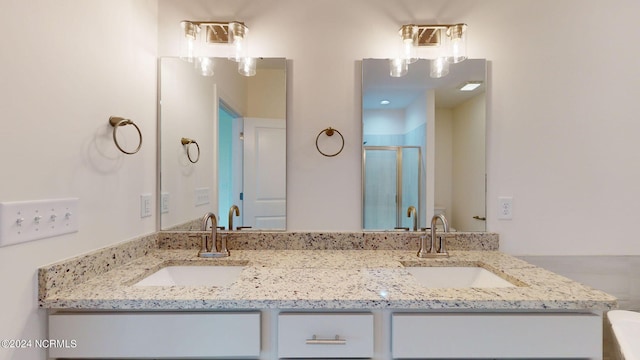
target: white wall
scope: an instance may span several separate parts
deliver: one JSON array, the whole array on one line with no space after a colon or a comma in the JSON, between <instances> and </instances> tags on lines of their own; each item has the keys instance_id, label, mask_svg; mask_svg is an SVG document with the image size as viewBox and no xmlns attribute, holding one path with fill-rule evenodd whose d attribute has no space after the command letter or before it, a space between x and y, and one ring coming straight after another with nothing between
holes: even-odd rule
<instances>
[{"instance_id":1,"label":"white wall","mask_svg":"<svg viewBox=\"0 0 640 360\"><path fill-rule=\"evenodd\" d=\"M217 120L216 87L212 78L202 76L194 70L193 64L176 58L162 59L161 70L161 144L161 174L162 180L161 191L169 195L168 212L161 214L161 228L167 229L202 217L205 212L217 210L217 190L215 186L214 166L217 162L214 150L217 146L217 130L213 130ZM198 144L200 151L198 162L194 165L188 158L185 148L180 141L184 137L195 140ZM195 205L195 189L209 188L210 204ZM193 161L198 156L196 146L191 144L189 150Z\"/></svg>"},{"instance_id":2,"label":"white wall","mask_svg":"<svg viewBox=\"0 0 640 360\"><path fill-rule=\"evenodd\" d=\"M140 219L140 193L155 193L156 145L156 2L141 0L50 1L32 0L27 1L10 0L0 2L0 29L2 33L0 59L2 70L0 85L0 107L2 114L0 137L1 170L0 175L0 201L15 201L72 197L80 198L78 215L80 231L74 234L0 248L0 283L2 287L0 302L0 339L46 339L44 310L38 309L36 271L40 266L110 244L155 231L155 216ZM111 115L132 118L145 136L139 154L128 156L119 152L114 145L108 120ZM0 349L0 360L45 359L45 351L37 349ZM134 147L135 135L122 146ZM123 135L134 129L120 128Z\"/></svg>"},{"instance_id":3,"label":"white wall","mask_svg":"<svg viewBox=\"0 0 640 360\"><path fill-rule=\"evenodd\" d=\"M289 78L288 171L288 229L293 230L356 230L360 228L360 69L357 61L366 57L385 58L394 52L398 26L413 22L466 22L469 26L469 55L473 58L487 58L490 62L488 101L488 230L501 233L502 250L515 254L619 254L640 253L640 243L632 238L640 211L639 168L640 152L636 134L640 132L638 92L635 84L640 77L640 68L634 64L640 52L633 44L639 33L635 18L640 11L640 3L634 0L567 0L560 2L549 0L415 0L397 1L375 0L282 0L237 2L229 1L178 1L160 0L159 49L161 55L175 54L177 23L184 18L235 18L246 22L251 30L253 50L265 56L284 56L293 60ZM331 125L345 134L346 144L343 153L335 158L320 157L312 143L316 133ZM514 196L514 219L509 222L496 220L497 196Z\"/></svg>"}]
</instances>

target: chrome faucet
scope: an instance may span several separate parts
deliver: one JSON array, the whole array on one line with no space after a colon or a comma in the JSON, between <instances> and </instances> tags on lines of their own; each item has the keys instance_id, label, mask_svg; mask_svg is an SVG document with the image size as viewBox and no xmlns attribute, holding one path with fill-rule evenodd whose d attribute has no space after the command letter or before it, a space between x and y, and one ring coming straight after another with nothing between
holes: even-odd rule
<instances>
[{"instance_id":1,"label":"chrome faucet","mask_svg":"<svg viewBox=\"0 0 640 360\"><path fill-rule=\"evenodd\" d=\"M413 206L409 206L407 210L407 217L412 217L413 215L413 228L412 226L413 231L417 231L418 229L418 220L417 211L415 207Z\"/></svg>"},{"instance_id":2,"label":"chrome faucet","mask_svg":"<svg viewBox=\"0 0 640 360\"><path fill-rule=\"evenodd\" d=\"M240 212L238 206L234 205L232 205L229 211L228 216L228 225L229 231L232 231L233 229L233 219L234 211L236 216L240 216Z\"/></svg>"},{"instance_id":3,"label":"chrome faucet","mask_svg":"<svg viewBox=\"0 0 640 360\"><path fill-rule=\"evenodd\" d=\"M199 257L209 258L224 257L229 256L229 252L227 248L226 240L226 236L222 236L221 245L220 251L217 250L217 218L215 214L210 211L203 216L202 221L202 225L201 230L206 232L207 228L208 220L211 219L211 233L212 245L208 246L207 235L202 234L201 248L198 254Z\"/></svg>"},{"instance_id":4,"label":"chrome faucet","mask_svg":"<svg viewBox=\"0 0 640 360\"><path fill-rule=\"evenodd\" d=\"M445 233L449 233L449 226L447 220L443 214L439 214L433 216L431 220L431 226L430 231L431 243L428 249L426 244L427 238L426 234L421 237L421 245L418 253L418 257L424 258L431 257L447 257L448 253L446 250L446 237L441 237L440 240L439 248L437 248L436 241L436 229L438 218L442 221Z\"/></svg>"}]
</instances>

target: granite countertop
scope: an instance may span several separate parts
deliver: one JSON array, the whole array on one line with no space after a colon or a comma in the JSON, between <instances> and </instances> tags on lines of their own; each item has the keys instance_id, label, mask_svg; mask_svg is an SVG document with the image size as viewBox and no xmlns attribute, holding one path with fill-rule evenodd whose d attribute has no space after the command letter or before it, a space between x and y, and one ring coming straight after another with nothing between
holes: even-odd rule
<instances>
[{"instance_id":1,"label":"granite countertop","mask_svg":"<svg viewBox=\"0 0 640 360\"><path fill-rule=\"evenodd\" d=\"M450 251L450 258L421 259L416 256L416 251L394 250L231 250L231 257L219 259L201 259L193 249L181 250L149 249L146 254L108 271L75 285L65 286L55 291L41 292L40 307L53 309L175 310L238 309L385 309L532 311L539 310L598 311L616 308L616 298L498 251ZM404 266L482 266L518 286L509 288L426 288L419 284ZM140 280L167 265L246 265L238 279L230 285L221 287L188 286L132 286Z\"/></svg>"}]
</instances>

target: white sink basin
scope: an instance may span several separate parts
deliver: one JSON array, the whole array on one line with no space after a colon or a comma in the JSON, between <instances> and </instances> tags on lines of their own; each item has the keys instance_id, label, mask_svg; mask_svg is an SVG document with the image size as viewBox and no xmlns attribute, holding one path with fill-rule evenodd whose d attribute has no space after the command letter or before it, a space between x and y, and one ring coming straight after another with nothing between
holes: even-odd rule
<instances>
[{"instance_id":1,"label":"white sink basin","mask_svg":"<svg viewBox=\"0 0 640 360\"><path fill-rule=\"evenodd\" d=\"M516 287L513 284L483 268L477 267L407 267L406 269L412 274L421 285L430 288L493 288Z\"/></svg>"},{"instance_id":2,"label":"white sink basin","mask_svg":"<svg viewBox=\"0 0 640 360\"><path fill-rule=\"evenodd\" d=\"M167 266L148 276L133 285L136 286L212 286L217 287L229 285L235 281L245 266Z\"/></svg>"}]
</instances>

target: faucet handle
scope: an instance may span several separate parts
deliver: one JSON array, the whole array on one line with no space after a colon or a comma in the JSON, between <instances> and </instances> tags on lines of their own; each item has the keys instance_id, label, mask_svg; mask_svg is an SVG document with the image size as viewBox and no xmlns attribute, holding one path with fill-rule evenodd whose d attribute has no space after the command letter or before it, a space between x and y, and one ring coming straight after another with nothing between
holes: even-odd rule
<instances>
[{"instance_id":1,"label":"faucet handle","mask_svg":"<svg viewBox=\"0 0 640 360\"><path fill-rule=\"evenodd\" d=\"M448 254L447 250L446 249L446 235L442 234L444 235L441 235L437 236L439 241L440 246L438 252L438 253L447 254Z\"/></svg>"}]
</instances>

